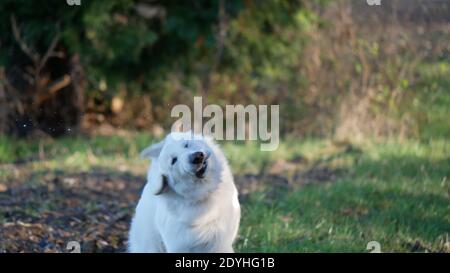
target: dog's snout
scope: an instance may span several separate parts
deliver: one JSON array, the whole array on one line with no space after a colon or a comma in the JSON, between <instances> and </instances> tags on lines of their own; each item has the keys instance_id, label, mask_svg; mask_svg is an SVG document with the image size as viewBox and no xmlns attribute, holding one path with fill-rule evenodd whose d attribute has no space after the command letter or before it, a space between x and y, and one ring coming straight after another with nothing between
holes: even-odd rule
<instances>
[{"instance_id":1,"label":"dog's snout","mask_svg":"<svg viewBox=\"0 0 450 273\"><path fill-rule=\"evenodd\" d=\"M195 152L190 155L190 161L194 164L199 164L203 163L206 157L205 153L198 151L199 152Z\"/></svg>"}]
</instances>

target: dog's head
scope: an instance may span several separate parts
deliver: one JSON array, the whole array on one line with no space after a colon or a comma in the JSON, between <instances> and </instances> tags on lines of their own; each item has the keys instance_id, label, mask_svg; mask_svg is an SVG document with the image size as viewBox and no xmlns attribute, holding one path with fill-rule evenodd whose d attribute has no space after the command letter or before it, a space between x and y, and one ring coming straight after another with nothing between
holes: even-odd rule
<instances>
[{"instance_id":1,"label":"dog's head","mask_svg":"<svg viewBox=\"0 0 450 273\"><path fill-rule=\"evenodd\" d=\"M152 191L156 196L170 190L172 190L179 195L191 199L201 199L207 196L207 194L214 190L221 181L222 165L225 160L219 149L210 137L206 137L199 135L195 135L190 132L181 133L175 132L170 134L161 142L154 144L142 151L141 156L153 159L152 164L157 164L155 169L157 170L150 182Z\"/></svg>"}]
</instances>

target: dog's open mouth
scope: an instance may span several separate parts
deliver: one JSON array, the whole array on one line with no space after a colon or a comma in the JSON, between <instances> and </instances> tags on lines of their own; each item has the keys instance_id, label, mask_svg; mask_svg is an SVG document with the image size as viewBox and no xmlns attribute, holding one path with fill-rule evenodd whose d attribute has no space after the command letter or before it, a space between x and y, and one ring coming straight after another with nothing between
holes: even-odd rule
<instances>
[{"instance_id":1,"label":"dog's open mouth","mask_svg":"<svg viewBox=\"0 0 450 273\"><path fill-rule=\"evenodd\" d=\"M196 169L195 176L198 178L204 178L204 175L206 171L207 167L207 161L206 161L202 163L197 170Z\"/></svg>"}]
</instances>

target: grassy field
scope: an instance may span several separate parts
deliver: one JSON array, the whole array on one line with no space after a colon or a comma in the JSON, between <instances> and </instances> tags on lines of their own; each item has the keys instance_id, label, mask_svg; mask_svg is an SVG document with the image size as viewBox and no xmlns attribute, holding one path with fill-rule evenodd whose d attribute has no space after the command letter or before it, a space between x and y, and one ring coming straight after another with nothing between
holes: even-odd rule
<instances>
[{"instance_id":1,"label":"grassy field","mask_svg":"<svg viewBox=\"0 0 450 273\"><path fill-rule=\"evenodd\" d=\"M366 246L369 241L379 241L382 252L432 252L449 251L450 215L450 187L448 179L450 172L450 146L447 140L421 141L372 141L357 144L332 142L327 140L284 140L278 150L272 153L262 153L256 144L222 144L233 168L241 196L243 215L236 250L240 252L367 252ZM123 251L129 222L141 188L145 182L143 178L148 162L139 159L138 152L153 140L140 133L125 133L120 136L109 137L71 138L33 141L1 139L0 146L0 219L1 227L0 252L17 251L65 251L65 244L72 239L82 243L82 250L104 252Z\"/></svg>"},{"instance_id":2,"label":"grassy field","mask_svg":"<svg viewBox=\"0 0 450 273\"><path fill-rule=\"evenodd\" d=\"M421 81L415 84L415 100L410 110L421 115L420 134L415 140L368 140L356 143L334 141L323 139L284 139L276 152L261 152L257 143L222 143L233 169L243 210L239 236L235 246L238 252L367 252L367 242L378 241L383 252L450 252L450 122L450 84L447 77L450 67L447 62L421 66ZM147 134L122 131L118 131L112 136L75 137L56 139L14 139L0 135L0 252L65 252L66 243L73 240L80 242L84 252L111 252L124 251L130 220L143 185L148 162L139 158L139 151L154 141Z\"/></svg>"}]
</instances>

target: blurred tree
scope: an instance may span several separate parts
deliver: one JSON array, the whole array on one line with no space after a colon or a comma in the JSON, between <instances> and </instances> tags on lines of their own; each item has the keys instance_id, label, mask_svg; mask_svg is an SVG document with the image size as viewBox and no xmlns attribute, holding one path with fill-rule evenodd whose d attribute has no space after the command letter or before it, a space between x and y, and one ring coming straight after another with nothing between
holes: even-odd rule
<instances>
[{"instance_id":1,"label":"blurred tree","mask_svg":"<svg viewBox=\"0 0 450 273\"><path fill-rule=\"evenodd\" d=\"M44 2L20 0L4 0L0 5L0 66L6 68L2 82L6 89L12 89L8 94L16 98L9 98L19 104L10 109L18 113L9 113L14 121L13 125L8 127L12 131L26 133L36 127L53 135L65 133L68 126L76 126L82 111L79 101L84 95L84 81L73 79L72 70L77 70L80 77L86 76L89 84L88 88L90 97L103 97L106 90L114 92L121 83L134 83L134 90L142 90L144 82L151 82L159 77L160 73L174 62L183 64L186 70L197 53L192 53L192 48L197 47L197 52L213 47L214 39L211 26L217 23L219 1L150 1L116 0L82 1L81 6L69 6L65 1L53 0ZM62 113L62 107L70 106L74 111ZM239 2L235 2L231 6L239 6ZM81 76L81 65L85 71ZM67 118L76 115L75 120Z\"/></svg>"},{"instance_id":2,"label":"blurred tree","mask_svg":"<svg viewBox=\"0 0 450 273\"><path fill-rule=\"evenodd\" d=\"M214 0L181 1L111 0L81 1L81 6L71 6L61 0L38 1L16 0L3 0L0 4L0 66L6 71L0 79L5 89L11 89L17 92L8 91L9 119L14 122L8 126L10 131L27 133L31 129L38 128L53 135L65 134L68 128L77 127L85 106L107 113L112 110L110 104L116 93L124 92L126 96L146 92L151 95L152 114L161 122L169 120L168 112L161 105L173 104L198 92L202 91L212 99L225 102L239 99L249 102L265 101L266 104L281 98L293 98L291 85L297 85L302 79L292 72L298 67L305 38L301 33L316 19L311 10L305 8L302 0L269 0L265 1L239 0L234 1ZM291 102L296 104L302 101L297 99ZM18 35L14 35L14 24ZM215 89L208 92L212 84Z\"/></svg>"}]
</instances>

